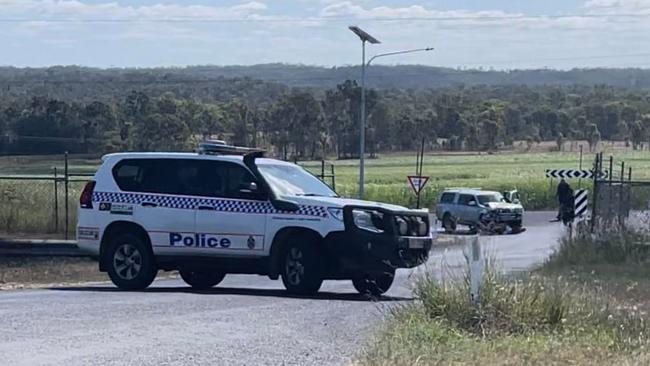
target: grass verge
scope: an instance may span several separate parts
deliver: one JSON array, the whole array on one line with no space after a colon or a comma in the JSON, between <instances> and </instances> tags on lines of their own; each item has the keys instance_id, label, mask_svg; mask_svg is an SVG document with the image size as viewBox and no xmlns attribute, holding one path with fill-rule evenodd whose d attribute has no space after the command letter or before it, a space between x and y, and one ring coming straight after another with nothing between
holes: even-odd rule
<instances>
[{"instance_id":1,"label":"grass verge","mask_svg":"<svg viewBox=\"0 0 650 366\"><path fill-rule=\"evenodd\" d=\"M626 232L609 234L596 238L586 235L570 240L565 240L543 269L519 278L507 278L496 275L488 270L483 283L480 306L470 306L468 295L468 281L463 277L451 282L441 283L431 276L424 276L416 283L415 294L418 300L408 305L393 308L386 323L372 345L365 350L357 363L367 365L464 365L468 364L509 365L633 365L650 364L647 312L650 308L650 277L646 268L647 256L638 244L647 238L642 234Z\"/></svg>"}]
</instances>

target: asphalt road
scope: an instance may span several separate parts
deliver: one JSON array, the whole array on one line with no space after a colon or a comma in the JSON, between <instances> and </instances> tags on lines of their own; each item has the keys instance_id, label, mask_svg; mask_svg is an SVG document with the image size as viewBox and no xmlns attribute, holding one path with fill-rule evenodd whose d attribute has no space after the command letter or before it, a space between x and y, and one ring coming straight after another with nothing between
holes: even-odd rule
<instances>
[{"instance_id":1,"label":"asphalt road","mask_svg":"<svg viewBox=\"0 0 650 366\"><path fill-rule=\"evenodd\" d=\"M230 275L218 288L203 292L190 291L180 280L158 280L152 288L143 292L121 292L106 284L93 286L0 292L0 365L309 365L340 365L349 362L372 338L372 334L390 307L412 300L411 285L416 271L400 270L389 294L376 303L357 294L349 281L327 281L318 296L311 298L296 298L285 295L281 282L258 276ZM525 269L542 262L552 250L562 232L562 225L548 223L553 213L529 213L526 220L527 231L517 235L485 237L480 240L485 252L497 259L501 271L515 271ZM428 264L417 271L431 271L438 276L449 271L440 268L461 268L463 262L462 245L434 249Z\"/></svg>"}]
</instances>

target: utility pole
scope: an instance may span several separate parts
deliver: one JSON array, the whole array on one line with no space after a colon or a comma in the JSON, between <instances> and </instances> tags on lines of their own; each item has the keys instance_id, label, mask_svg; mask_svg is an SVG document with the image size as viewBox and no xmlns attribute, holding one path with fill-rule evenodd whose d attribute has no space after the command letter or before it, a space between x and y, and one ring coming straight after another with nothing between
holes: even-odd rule
<instances>
[{"instance_id":1,"label":"utility pole","mask_svg":"<svg viewBox=\"0 0 650 366\"><path fill-rule=\"evenodd\" d=\"M428 51L434 50L431 47L425 48L385 53L373 56L367 63L366 60L366 42L373 44L379 44L381 42L355 25L348 28L359 37L362 42L361 86L361 94L360 115L359 128L360 126L359 149L359 193L358 195L359 199L364 199L365 163L365 141L366 119L366 96L365 85L366 69L376 58L394 55L417 52Z\"/></svg>"}]
</instances>

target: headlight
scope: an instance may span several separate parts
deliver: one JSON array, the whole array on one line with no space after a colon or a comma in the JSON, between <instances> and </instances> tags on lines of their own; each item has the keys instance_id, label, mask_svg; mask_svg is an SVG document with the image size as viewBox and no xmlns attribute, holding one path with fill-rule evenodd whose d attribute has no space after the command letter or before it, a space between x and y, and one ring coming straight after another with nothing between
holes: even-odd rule
<instances>
[{"instance_id":1,"label":"headlight","mask_svg":"<svg viewBox=\"0 0 650 366\"><path fill-rule=\"evenodd\" d=\"M396 224L398 232L398 234L403 236L408 235L408 224L406 220L404 218L400 217L396 217Z\"/></svg>"},{"instance_id":2,"label":"headlight","mask_svg":"<svg viewBox=\"0 0 650 366\"><path fill-rule=\"evenodd\" d=\"M359 228L365 230L376 233L384 233L383 218L383 214L380 212L372 210L366 210L356 209L352 211L354 224Z\"/></svg>"}]
</instances>

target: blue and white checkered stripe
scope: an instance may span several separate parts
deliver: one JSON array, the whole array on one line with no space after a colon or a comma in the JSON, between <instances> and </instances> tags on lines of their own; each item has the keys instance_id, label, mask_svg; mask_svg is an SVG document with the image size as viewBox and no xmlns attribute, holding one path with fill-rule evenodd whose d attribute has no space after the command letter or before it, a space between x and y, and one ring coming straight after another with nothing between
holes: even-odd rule
<instances>
[{"instance_id":1,"label":"blue and white checkered stripe","mask_svg":"<svg viewBox=\"0 0 650 366\"><path fill-rule=\"evenodd\" d=\"M213 198L198 198L182 196L164 195L158 195L135 193L93 192L93 202L103 202L133 204L140 204L145 202L155 204L159 207L182 209L196 209L200 206L209 206L214 207L215 211L239 213L276 214L293 214L277 210L267 201L233 200ZM309 216L314 216L326 218L328 215L324 206L300 205L300 209L295 214Z\"/></svg>"}]
</instances>

